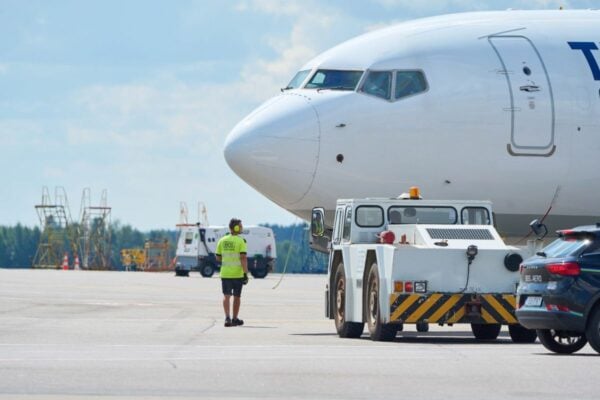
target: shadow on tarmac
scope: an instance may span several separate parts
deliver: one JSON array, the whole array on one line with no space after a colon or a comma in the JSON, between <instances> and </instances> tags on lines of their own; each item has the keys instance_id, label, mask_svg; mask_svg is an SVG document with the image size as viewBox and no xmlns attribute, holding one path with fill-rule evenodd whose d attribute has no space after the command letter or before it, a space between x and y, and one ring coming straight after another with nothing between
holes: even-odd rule
<instances>
[{"instance_id":1,"label":"shadow on tarmac","mask_svg":"<svg viewBox=\"0 0 600 400\"><path fill-rule=\"evenodd\" d=\"M468 344L479 345L483 343L493 345L520 345L516 343L513 343L508 334L502 331L496 340L478 340L474 338L471 331L441 332L412 332L400 331L393 342L401 343L418 344L428 343L431 344ZM336 332L328 333L324 333L312 333L290 334L293 336L337 336ZM370 341L369 334L363 334L359 340Z\"/></svg>"}]
</instances>

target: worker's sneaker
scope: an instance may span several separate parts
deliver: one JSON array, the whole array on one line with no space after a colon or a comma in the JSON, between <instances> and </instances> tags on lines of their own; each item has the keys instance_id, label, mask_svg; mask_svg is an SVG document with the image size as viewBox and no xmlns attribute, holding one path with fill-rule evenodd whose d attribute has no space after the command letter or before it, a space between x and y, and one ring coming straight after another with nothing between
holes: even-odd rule
<instances>
[{"instance_id":1,"label":"worker's sneaker","mask_svg":"<svg viewBox=\"0 0 600 400\"><path fill-rule=\"evenodd\" d=\"M226 317L225 319L224 326L227 327L231 327L232 325L232 321L230 317Z\"/></svg>"},{"instance_id":2,"label":"worker's sneaker","mask_svg":"<svg viewBox=\"0 0 600 400\"><path fill-rule=\"evenodd\" d=\"M234 326L242 326L244 323L244 321L240 319L236 318L234 318L231 323L233 327Z\"/></svg>"}]
</instances>

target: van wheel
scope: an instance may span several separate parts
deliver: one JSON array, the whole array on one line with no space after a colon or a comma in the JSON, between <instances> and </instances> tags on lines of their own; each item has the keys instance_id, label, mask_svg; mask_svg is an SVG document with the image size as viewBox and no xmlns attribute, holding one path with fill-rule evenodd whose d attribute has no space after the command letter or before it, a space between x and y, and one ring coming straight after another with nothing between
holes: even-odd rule
<instances>
[{"instance_id":1,"label":"van wheel","mask_svg":"<svg viewBox=\"0 0 600 400\"><path fill-rule=\"evenodd\" d=\"M537 330L537 335L541 343L550 351L561 354L570 354L579 350L585 346L588 341L583 333L579 336L569 336L566 332L549 329Z\"/></svg>"},{"instance_id":2,"label":"van wheel","mask_svg":"<svg viewBox=\"0 0 600 400\"><path fill-rule=\"evenodd\" d=\"M536 330L528 329L519 324L508 325L509 334L511 338L514 343L534 343L537 338Z\"/></svg>"},{"instance_id":3,"label":"van wheel","mask_svg":"<svg viewBox=\"0 0 600 400\"><path fill-rule=\"evenodd\" d=\"M333 288L333 292L335 295L335 302L334 319L337 332L340 337L345 338L357 338L361 336L364 329L364 323L348 322L345 319L345 309L346 281L344 273L344 268L341 262L337 267L334 277Z\"/></svg>"},{"instance_id":4,"label":"van wheel","mask_svg":"<svg viewBox=\"0 0 600 400\"><path fill-rule=\"evenodd\" d=\"M250 271L251 274L254 278L261 279L266 277L268 273L266 266L262 266L254 269Z\"/></svg>"},{"instance_id":5,"label":"van wheel","mask_svg":"<svg viewBox=\"0 0 600 400\"><path fill-rule=\"evenodd\" d=\"M179 277L188 277L189 275L189 271L184 270L180 270L176 269L175 272L176 276Z\"/></svg>"},{"instance_id":6,"label":"van wheel","mask_svg":"<svg viewBox=\"0 0 600 400\"><path fill-rule=\"evenodd\" d=\"M215 269L213 264L209 263L204 263L201 268L200 270L200 274L204 277L209 278L214 274Z\"/></svg>"},{"instance_id":7,"label":"van wheel","mask_svg":"<svg viewBox=\"0 0 600 400\"><path fill-rule=\"evenodd\" d=\"M372 340L377 341L392 341L396 337L397 329L393 324L386 324L382 323L381 310L379 305L380 293L380 288L377 263L373 263L370 268L367 280L367 294L366 298L367 312L367 322L370 335Z\"/></svg>"},{"instance_id":8,"label":"van wheel","mask_svg":"<svg viewBox=\"0 0 600 400\"><path fill-rule=\"evenodd\" d=\"M472 323L471 326L472 332L476 339L481 340L493 340L497 339L501 329L501 324L476 324Z\"/></svg>"},{"instance_id":9,"label":"van wheel","mask_svg":"<svg viewBox=\"0 0 600 400\"><path fill-rule=\"evenodd\" d=\"M595 306L594 310L591 315L586 330L586 336L588 341L591 346L596 352L600 353L600 304Z\"/></svg>"},{"instance_id":10,"label":"van wheel","mask_svg":"<svg viewBox=\"0 0 600 400\"><path fill-rule=\"evenodd\" d=\"M258 279L263 279L269 273L269 269L267 265L267 264L263 258L257 258L256 261L256 265L250 271L253 277L257 278Z\"/></svg>"}]
</instances>

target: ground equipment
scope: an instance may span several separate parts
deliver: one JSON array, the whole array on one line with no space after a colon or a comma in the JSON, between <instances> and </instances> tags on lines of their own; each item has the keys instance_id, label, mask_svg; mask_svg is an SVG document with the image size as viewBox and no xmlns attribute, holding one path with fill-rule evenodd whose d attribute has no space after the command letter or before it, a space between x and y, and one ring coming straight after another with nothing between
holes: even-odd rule
<instances>
[{"instance_id":1,"label":"ground equipment","mask_svg":"<svg viewBox=\"0 0 600 400\"><path fill-rule=\"evenodd\" d=\"M476 338L482 340L495 340L503 324L508 325L511 338L516 342L535 342L535 333L520 326L515 316L515 293L519 277L519 265L524 258L532 254L535 243L531 241L530 248L519 248L506 245L493 226L492 204L488 201L446 200L422 200L415 188L410 195L389 199L374 198L337 200L334 227L323 227L324 209L313 208L311 228L313 249L329 252L328 283L325 293L325 310L327 318L334 319L337 332L342 337L360 337L366 322L372 340L392 341L405 324L416 324L419 332L427 331L429 323L446 324L469 323Z\"/></svg>"},{"instance_id":2,"label":"ground equipment","mask_svg":"<svg viewBox=\"0 0 600 400\"><path fill-rule=\"evenodd\" d=\"M175 271L177 276L189 276L189 271L199 271L202 276L211 277L214 273L219 271L219 264L216 259L215 253L218 240L229 232L228 227L218 226L210 226L206 227L201 225L186 224L180 226L180 233L176 253ZM270 228L259 226L247 226L240 235L246 240L247 246L248 269L254 278L263 278L275 267L276 253L276 246L273 232Z\"/></svg>"}]
</instances>

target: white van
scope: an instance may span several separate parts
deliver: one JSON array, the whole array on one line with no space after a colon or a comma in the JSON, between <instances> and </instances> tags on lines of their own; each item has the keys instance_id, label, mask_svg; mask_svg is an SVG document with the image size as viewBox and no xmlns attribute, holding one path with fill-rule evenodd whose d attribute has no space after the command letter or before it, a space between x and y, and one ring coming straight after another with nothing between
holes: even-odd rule
<instances>
[{"instance_id":1,"label":"white van","mask_svg":"<svg viewBox=\"0 0 600 400\"><path fill-rule=\"evenodd\" d=\"M180 226L180 233L176 253L176 262L175 271L177 276L189 276L189 271L199 271L202 276L211 277L220 267L216 259L215 253L218 240L230 232L227 226L213 226L205 227L197 225L187 224ZM263 278L274 268L276 257L276 247L274 235L272 229L260 226L249 226L244 228L240 236L246 240L247 246L248 268L254 278Z\"/></svg>"}]
</instances>

